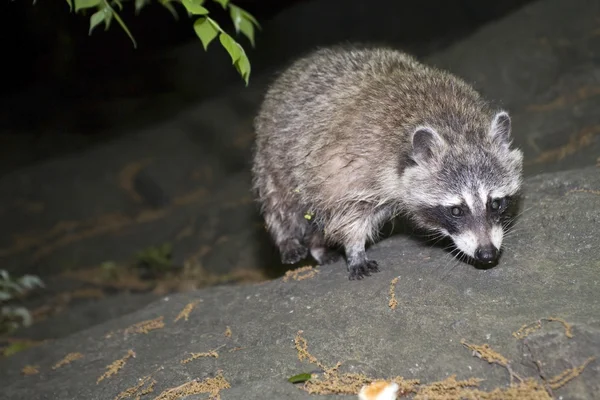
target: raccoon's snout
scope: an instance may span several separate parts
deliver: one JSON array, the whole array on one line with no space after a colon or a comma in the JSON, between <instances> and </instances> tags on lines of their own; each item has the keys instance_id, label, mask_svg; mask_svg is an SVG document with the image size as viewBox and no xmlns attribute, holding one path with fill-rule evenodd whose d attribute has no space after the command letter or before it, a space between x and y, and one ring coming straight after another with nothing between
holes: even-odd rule
<instances>
[{"instance_id":1,"label":"raccoon's snout","mask_svg":"<svg viewBox=\"0 0 600 400\"><path fill-rule=\"evenodd\" d=\"M492 244L487 245L479 247L475 252L475 259L480 262L485 263L492 263L497 259L498 255L498 249Z\"/></svg>"},{"instance_id":2,"label":"raccoon's snout","mask_svg":"<svg viewBox=\"0 0 600 400\"><path fill-rule=\"evenodd\" d=\"M499 250L502 240L502 233L501 228L493 227L489 236L484 232L480 232L479 236L473 230L468 230L458 235L451 235L452 238L457 247L464 253L472 258L476 261L481 263L488 264L494 263L497 259L499 255Z\"/></svg>"}]
</instances>

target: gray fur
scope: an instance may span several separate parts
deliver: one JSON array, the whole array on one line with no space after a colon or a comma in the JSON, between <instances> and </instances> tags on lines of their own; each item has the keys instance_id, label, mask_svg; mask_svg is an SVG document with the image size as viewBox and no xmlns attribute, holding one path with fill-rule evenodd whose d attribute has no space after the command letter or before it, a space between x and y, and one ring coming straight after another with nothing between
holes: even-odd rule
<instances>
[{"instance_id":1,"label":"gray fur","mask_svg":"<svg viewBox=\"0 0 600 400\"><path fill-rule=\"evenodd\" d=\"M423 65L409 55L387 48L339 46L318 50L296 61L275 80L268 90L255 121L256 139L253 169L253 186L269 231L279 249L284 263L296 263L311 253L320 264L336 259L334 247L343 246L351 280L378 270L377 263L366 256L365 245L375 240L382 224L399 214L404 214L421 227L453 236L439 218L440 206L449 207L455 200L464 205L464 191L475 194L483 184L488 194L492 190L503 196L516 196L521 186L522 153L510 148L510 118L506 112L493 110L471 86L449 73ZM468 215L484 218L486 205L481 200ZM498 223L497 218L489 217L489 224ZM314 213L310 219L305 218L306 213ZM482 228L478 234L490 233Z\"/></svg>"}]
</instances>

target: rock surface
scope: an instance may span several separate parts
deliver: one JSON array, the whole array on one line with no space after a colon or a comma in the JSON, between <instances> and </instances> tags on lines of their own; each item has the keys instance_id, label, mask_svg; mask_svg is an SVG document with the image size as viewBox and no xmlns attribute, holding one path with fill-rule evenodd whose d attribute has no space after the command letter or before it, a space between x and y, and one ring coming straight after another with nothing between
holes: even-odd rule
<instances>
[{"instance_id":1,"label":"rock surface","mask_svg":"<svg viewBox=\"0 0 600 400\"><path fill-rule=\"evenodd\" d=\"M527 179L523 214L507 242L507 250L496 268L481 271L455 260L441 248L425 246L408 237L395 236L372 247L369 254L380 261L383 271L361 281L348 281L342 262L318 269L316 275L300 281L279 279L254 285L219 287L166 297L137 312L26 351L0 362L0 385L9 399L112 399L150 374L157 382L152 393L141 398L154 398L165 390L193 380L215 377L219 369L230 386L221 392L222 399L311 398L307 393L285 380L295 374L317 370L317 366L299 361L293 341L299 330L308 343L308 351L329 368L342 361L340 371L362 373L378 379L399 376L428 383L456 374L458 379L484 378L480 388L506 387L509 381L507 370L476 358L461 344L461 340L478 345L486 344L511 361L512 370L522 378L540 376L532 360L543 362L540 368L547 379L583 364L591 357L600 357L600 298L599 257L600 194L591 190L600 186L600 176L596 167L542 175ZM595 359L574 379L553 393L571 399L597 399L600 379L600 359ZM544 322L540 329L521 340L511 335L523 325L551 317L563 318L570 325L571 339L566 330L559 322ZM118 372L97 383L109 364L125 356L130 349L135 353ZM53 371L52 367L69 353L80 352L83 357ZM132 331L133 324L157 319L144 334ZM182 364L192 354L212 351L218 352L218 358L204 357ZM400 277L393 290L398 303L395 309L389 308L391 280ZM39 374L21 376L21 370L28 365L37 367ZM176 316L190 303L194 304L186 320Z\"/></svg>"},{"instance_id":2,"label":"rock surface","mask_svg":"<svg viewBox=\"0 0 600 400\"><path fill-rule=\"evenodd\" d=\"M516 142L525 152L527 174L561 170L594 164L600 157L600 122L597 111L600 106L599 64L600 50L600 3L592 0L579 0L566 3L558 0L536 2L503 19L487 25L476 34L429 58L432 63L452 71L472 82L482 93L510 110L514 121Z\"/></svg>"}]
</instances>

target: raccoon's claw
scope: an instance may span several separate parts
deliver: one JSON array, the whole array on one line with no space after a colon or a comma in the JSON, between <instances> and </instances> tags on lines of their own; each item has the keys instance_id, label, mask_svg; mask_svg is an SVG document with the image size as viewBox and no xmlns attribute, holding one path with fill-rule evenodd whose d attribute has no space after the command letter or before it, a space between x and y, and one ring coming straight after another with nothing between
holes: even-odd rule
<instances>
[{"instance_id":1,"label":"raccoon's claw","mask_svg":"<svg viewBox=\"0 0 600 400\"><path fill-rule=\"evenodd\" d=\"M308 254L308 250L306 247L299 243L299 241L295 239L289 239L280 245L281 259L282 263L287 264L294 264L300 261L305 258Z\"/></svg>"},{"instance_id":2,"label":"raccoon's claw","mask_svg":"<svg viewBox=\"0 0 600 400\"><path fill-rule=\"evenodd\" d=\"M374 260L368 260L366 264L367 264L367 269L371 272L375 273L380 272L380 270L378 266L378 263Z\"/></svg>"},{"instance_id":3,"label":"raccoon's claw","mask_svg":"<svg viewBox=\"0 0 600 400\"><path fill-rule=\"evenodd\" d=\"M364 278L364 276L369 276L373 273L379 272L380 270L378 264L375 260L367 260L362 263L350 266L349 279L352 280L360 280Z\"/></svg>"}]
</instances>

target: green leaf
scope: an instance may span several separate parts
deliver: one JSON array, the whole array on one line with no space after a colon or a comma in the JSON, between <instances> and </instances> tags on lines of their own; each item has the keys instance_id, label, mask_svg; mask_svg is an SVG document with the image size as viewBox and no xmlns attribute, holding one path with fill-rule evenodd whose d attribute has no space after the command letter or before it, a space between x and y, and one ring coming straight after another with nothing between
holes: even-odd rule
<instances>
[{"instance_id":1,"label":"green leaf","mask_svg":"<svg viewBox=\"0 0 600 400\"><path fill-rule=\"evenodd\" d=\"M217 22L211 18L210 17L206 17L209 22L214 28L220 32L224 32L223 30Z\"/></svg>"},{"instance_id":2,"label":"green leaf","mask_svg":"<svg viewBox=\"0 0 600 400\"><path fill-rule=\"evenodd\" d=\"M255 47L254 32L254 27L250 21L246 19L242 19L239 29L249 40L251 44L252 47Z\"/></svg>"},{"instance_id":3,"label":"green leaf","mask_svg":"<svg viewBox=\"0 0 600 400\"><path fill-rule=\"evenodd\" d=\"M240 32L246 36L250 42L252 47L255 48L255 25L259 28L261 27L253 16L242 9L234 5L230 5L230 16L234 25L237 34L241 33Z\"/></svg>"},{"instance_id":4,"label":"green leaf","mask_svg":"<svg viewBox=\"0 0 600 400\"><path fill-rule=\"evenodd\" d=\"M194 23L194 29L197 35L202 42L205 52L207 49L209 44L216 38L220 31L210 22L210 18L204 17L199 17Z\"/></svg>"},{"instance_id":5,"label":"green leaf","mask_svg":"<svg viewBox=\"0 0 600 400\"><path fill-rule=\"evenodd\" d=\"M73 9L73 7L72 0L66 0L67 4L69 5L70 11L71 13Z\"/></svg>"},{"instance_id":6,"label":"green leaf","mask_svg":"<svg viewBox=\"0 0 600 400\"><path fill-rule=\"evenodd\" d=\"M254 27L251 21L243 15L243 10L236 6L232 5L230 7L230 15L234 25L236 33L242 32L249 40L252 46L255 47L254 34Z\"/></svg>"},{"instance_id":7,"label":"green leaf","mask_svg":"<svg viewBox=\"0 0 600 400\"><path fill-rule=\"evenodd\" d=\"M27 349L33 346L33 345L27 342L14 342L7 347L3 349L2 350L2 354L4 357L8 357L13 355L19 352Z\"/></svg>"},{"instance_id":8,"label":"green leaf","mask_svg":"<svg viewBox=\"0 0 600 400\"><path fill-rule=\"evenodd\" d=\"M234 65L244 80L247 86L249 82L250 70L251 70L250 65L248 58L242 48L242 55Z\"/></svg>"},{"instance_id":9,"label":"green leaf","mask_svg":"<svg viewBox=\"0 0 600 400\"><path fill-rule=\"evenodd\" d=\"M241 47L237 43L231 36L224 32L220 32L219 39L222 45L228 52L232 60L232 64L235 64L237 60L241 57L242 51L240 51Z\"/></svg>"},{"instance_id":10,"label":"green leaf","mask_svg":"<svg viewBox=\"0 0 600 400\"><path fill-rule=\"evenodd\" d=\"M113 0L115 4L118 4L116 5L120 8L121 12L123 10L123 6L121 2L119 1L121 0Z\"/></svg>"},{"instance_id":11,"label":"green leaf","mask_svg":"<svg viewBox=\"0 0 600 400\"><path fill-rule=\"evenodd\" d=\"M159 3L168 10L170 11L173 16L175 20L178 20L178 15L176 10L171 3L171 0L160 0Z\"/></svg>"},{"instance_id":12,"label":"green leaf","mask_svg":"<svg viewBox=\"0 0 600 400\"><path fill-rule=\"evenodd\" d=\"M96 12L90 17L90 22L89 35L91 35L94 28L108 18L107 14L106 9L101 9Z\"/></svg>"},{"instance_id":13,"label":"green leaf","mask_svg":"<svg viewBox=\"0 0 600 400\"><path fill-rule=\"evenodd\" d=\"M248 20L253 24L260 29L261 29L261 27L259 23L255 18L255 17L243 9L239 7L237 7L240 11L243 17L243 18Z\"/></svg>"},{"instance_id":14,"label":"green leaf","mask_svg":"<svg viewBox=\"0 0 600 400\"><path fill-rule=\"evenodd\" d=\"M149 3L149 0L135 0L135 12L137 16L142 9L144 7Z\"/></svg>"},{"instance_id":15,"label":"green leaf","mask_svg":"<svg viewBox=\"0 0 600 400\"><path fill-rule=\"evenodd\" d=\"M16 283L18 282L10 281L8 281L3 284L3 285L7 290L11 290L16 293L23 293L24 291L20 284Z\"/></svg>"},{"instance_id":16,"label":"green leaf","mask_svg":"<svg viewBox=\"0 0 600 400\"><path fill-rule=\"evenodd\" d=\"M222 45L227 51L232 59L232 63L240 74L246 83L246 87L248 85L250 73L250 63L246 55L244 50L231 36L226 33L222 31L220 35L219 34L219 39Z\"/></svg>"},{"instance_id":17,"label":"green leaf","mask_svg":"<svg viewBox=\"0 0 600 400\"><path fill-rule=\"evenodd\" d=\"M227 9L226 8L229 2L229 0L212 0L220 4L223 8L223 9Z\"/></svg>"},{"instance_id":18,"label":"green leaf","mask_svg":"<svg viewBox=\"0 0 600 400\"><path fill-rule=\"evenodd\" d=\"M303 373L296 375L289 378L288 379L289 382L294 383L300 383L305 382L311 379L311 377L312 377L310 373Z\"/></svg>"},{"instance_id":19,"label":"green leaf","mask_svg":"<svg viewBox=\"0 0 600 400\"><path fill-rule=\"evenodd\" d=\"M73 0L75 3L75 10L76 12L82 9L91 8L97 7L101 5L102 1L103 0Z\"/></svg>"},{"instance_id":20,"label":"green leaf","mask_svg":"<svg viewBox=\"0 0 600 400\"><path fill-rule=\"evenodd\" d=\"M29 326L32 324L33 320L31 315L29 311L24 307L14 307L9 311L13 317L20 317L21 319L21 324L24 326Z\"/></svg>"},{"instance_id":21,"label":"green leaf","mask_svg":"<svg viewBox=\"0 0 600 400\"><path fill-rule=\"evenodd\" d=\"M206 15L210 12L200 4L203 4L198 0L182 0L182 3L189 13L190 13L194 15Z\"/></svg>"},{"instance_id":22,"label":"green leaf","mask_svg":"<svg viewBox=\"0 0 600 400\"><path fill-rule=\"evenodd\" d=\"M111 8L107 1L108 0L104 0L104 3L107 8L112 12L112 15L117 21L121 27L129 37L133 44L134 48L137 48L137 44L133 36L122 19L115 10Z\"/></svg>"},{"instance_id":23,"label":"green leaf","mask_svg":"<svg viewBox=\"0 0 600 400\"><path fill-rule=\"evenodd\" d=\"M241 10L238 6L230 5L230 16L234 25L236 32L239 32L239 27L243 18L242 13L241 15Z\"/></svg>"},{"instance_id":24,"label":"green leaf","mask_svg":"<svg viewBox=\"0 0 600 400\"><path fill-rule=\"evenodd\" d=\"M38 276L32 275L25 275L20 278L19 279L19 284L26 289L32 289L36 287L45 287L44 283L43 282Z\"/></svg>"},{"instance_id":25,"label":"green leaf","mask_svg":"<svg viewBox=\"0 0 600 400\"><path fill-rule=\"evenodd\" d=\"M108 12L105 19L104 18L105 26L105 31L107 31L109 29L110 25L111 22L113 17L113 13L112 12Z\"/></svg>"}]
</instances>

